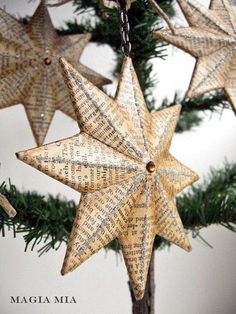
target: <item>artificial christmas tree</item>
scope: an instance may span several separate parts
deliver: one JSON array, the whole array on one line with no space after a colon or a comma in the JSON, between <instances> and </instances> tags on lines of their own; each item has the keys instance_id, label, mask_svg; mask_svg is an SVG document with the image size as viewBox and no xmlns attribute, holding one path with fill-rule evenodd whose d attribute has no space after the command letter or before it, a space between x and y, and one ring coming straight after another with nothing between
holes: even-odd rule
<instances>
[{"instance_id":1,"label":"artificial christmas tree","mask_svg":"<svg viewBox=\"0 0 236 314\"><path fill-rule=\"evenodd\" d=\"M152 94L152 87L156 86L151 74L152 68L151 58L164 56L166 44L152 37L153 32L160 24L160 19L148 2L139 0L133 2L128 12L123 12L123 17L120 21L118 8L110 9L103 6L100 1L81 1L73 1L73 3L78 13L84 10L88 12L92 9L96 17L96 21L89 15L85 18L84 23L68 22L66 27L57 31L61 34L66 35L79 33L83 31L92 33L92 41L102 44L106 43L117 53L117 64L116 73L120 72L120 64L122 59L120 34L119 30L121 25L123 31L127 32L128 27L127 22L129 21L131 31L128 38L125 36L123 44L123 52L130 53L147 105L150 110L154 110L155 104ZM21 192L12 185L8 187L3 183L0 188L0 192L7 197L18 213L14 219L9 218L2 210L0 214L0 224L3 235L7 226L12 227L15 233L24 232L27 246L31 244L34 249L36 244L46 239L45 244L39 249L42 254L53 248L58 248L62 242L67 242L74 218L76 205L72 202L50 196L44 199L39 193ZM235 186L235 165L226 164L221 170L212 172L206 183L195 187L177 198L176 203L185 229L191 230L198 235L201 228L214 224L220 224L235 232L236 213ZM230 107L224 95L220 93L212 94L182 101L182 110L177 130L183 132L201 123L203 116L199 113ZM132 293L133 307L133 313L154 313L154 262L152 258L147 283L143 300L136 301ZM173 15L172 1L157 1L162 8L169 16ZM162 248L169 243L156 236L154 243L154 249ZM121 249L116 239L106 246L116 251ZM166 101L161 104L162 108L169 107L171 102ZM130 108L129 122L132 121L134 111ZM138 136L130 131L126 136ZM124 11L125 2L119 3ZM117 122L113 120L111 126L115 126ZM133 46L130 52L129 41ZM104 184L108 184L107 179L104 179ZM127 105L131 99L126 99ZM20 138L23 147L24 140ZM122 103L117 106L122 108ZM154 166L150 164L150 170ZM225 132L222 128L221 133Z\"/></svg>"}]
</instances>

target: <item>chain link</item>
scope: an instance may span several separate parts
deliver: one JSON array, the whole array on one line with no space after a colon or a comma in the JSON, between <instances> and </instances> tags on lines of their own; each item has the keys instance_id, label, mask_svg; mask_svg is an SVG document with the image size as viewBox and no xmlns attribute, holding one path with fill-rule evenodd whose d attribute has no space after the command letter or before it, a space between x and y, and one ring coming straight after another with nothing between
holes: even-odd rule
<instances>
[{"instance_id":1,"label":"chain link","mask_svg":"<svg viewBox=\"0 0 236 314\"><path fill-rule=\"evenodd\" d=\"M121 42L122 40L121 46L122 52L125 56L129 56L131 51L131 45L129 37L130 26L129 24L126 6L126 1L124 0L118 0L118 1L120 8L120 24Z\"/></svg>"}]
</instances>

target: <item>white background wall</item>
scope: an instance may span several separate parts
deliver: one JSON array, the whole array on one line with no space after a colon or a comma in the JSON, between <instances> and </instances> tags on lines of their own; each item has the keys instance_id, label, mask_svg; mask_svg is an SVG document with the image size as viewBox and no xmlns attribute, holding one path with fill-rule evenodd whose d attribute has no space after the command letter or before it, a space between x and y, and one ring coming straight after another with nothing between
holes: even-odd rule
<instances>
[{"instance_id":1,"label":"white background wall","mask_svg":"<svg viewBox=\"0 0 236 314\"><path fill-rule=\"evenodd\" d=\"M24 242L20 234L14 240L11 232L7 232L5 239L0 236L0 314L65 314L131 314L131 305L127 283L128 279L125 267L121 257L112 252L101 251L92 257L78 269L64 277L59 276L65 250L65 244L57 251L52 251L39 258L36 250L24 253ZM236 256L235 249L236 235L221 227L213 226L202 231L202 235L214 248L210 249L195 239L190 239L194 250L189 254L176 247L156 253L155 263L156 303L156 314L234 314L236 310L235 290L236 286L235 266ZM0 110L0 169L1 181L10 177L13 183L22 190L35 190L41 193L60 194L77 201L79 197L78 193L17 160L13 154L17 151L36 146L22 105ZM232 162L236 160L235 136L235 117L231 110L225 112L221 115L205 116L205 122L199 127L182 135L175 135L172 144L171 151L180 160L204 177L209 170L210 166L221 167L225 158ZM154 92L158 103L166 96L172 98L176 90L186 91L194 64L193 58L171 46L168 50L169 55L166 61L154 60L154 69L157 73L159 81ZM93 44L89 44L82 57L82 62L110 78L114 63L114 55L108 47L97 47ZM10 304L10 296L23 296L40 295L50 297L64 295L74 296L78 303L69 305L41 304ZM45 142L51 141L75 134L78 130L77 124L61 113L57 111ZM8 12L24 15L33 13L38 2L29 3L25 0L0 0L1 8L5 5ZM55 26L62 25L62 21L70 18L74 11L69 4L59 8L49 10ZM116 82L107 90L114 94ZM183 17L177 19L178 24L183 24ZM205 5L208 1L201 0Z\"/></svg>"}]
</instances>

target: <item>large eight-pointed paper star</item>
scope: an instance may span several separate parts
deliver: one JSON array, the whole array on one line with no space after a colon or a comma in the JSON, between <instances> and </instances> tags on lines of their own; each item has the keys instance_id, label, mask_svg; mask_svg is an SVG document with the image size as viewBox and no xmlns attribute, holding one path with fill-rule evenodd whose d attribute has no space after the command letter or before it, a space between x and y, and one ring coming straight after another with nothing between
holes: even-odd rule
<instances>
[{"instance_id":1,"label":"large eight-pointed paper star","mask_svg":"<svg viewBox=\"0 0 236 314\"><path fill-rule=\"evenodd\" d=\"M228 0L211 0L210 7L208 10L198 2L194 0L177 0L190 27L176 28L173 34L170 29L164 29L154 33L155 36L172 44L194 56L197 60L190 85L186 97L194 97L216 89L224 89L226 95L232 105L233 110L236 112L236 16L233 8L230 4Z\"/></svg>"},{"instance_id":2,"label":"large eight-pointed paper star","mask_svg":"<svg viewBox=\"0 0 236 314\"><path fill-rule=\"evenodd\" d=\"M119 240L136 298L139 299L143 297L154 239L156 234L189 251L190 246L174 202L175 195L199 177L177 160L168 152L175 127L178 119L181 106L177 105L157 112L149 113L146 107L139 83L130 58L125 58L115 100L110 98L82 76L68 63L63 58L61 62L81 131L81 133L69 138L62 140L37 148L18 153L18 158L50 176L81 192L81 198L73 226L62 270L63 274L72 271L88 258L115 238Z\"/></svg>"},{"instance_id":3,"label":"large eight-pointed paper star","mask_svg":"<svg viewBox=\"0 0 236 314\"><path fill-rule=\"evenodd\" d=\"M107 79L80 63L79 59L85 46L88 42L90 38L90 34L86 34L67 36L59 36L54 29L44 0L42 1L35 12L28 25L24 25L6 12L0 9L0 108L4 108L21 102L24 106L33 132L38 145L42 145L55 112L58 109L75 119L68 92L63 80L58 62L59 57L64 56L86 77L96 85L99 86L109 83Z\"/></svg>"}]
</instances>

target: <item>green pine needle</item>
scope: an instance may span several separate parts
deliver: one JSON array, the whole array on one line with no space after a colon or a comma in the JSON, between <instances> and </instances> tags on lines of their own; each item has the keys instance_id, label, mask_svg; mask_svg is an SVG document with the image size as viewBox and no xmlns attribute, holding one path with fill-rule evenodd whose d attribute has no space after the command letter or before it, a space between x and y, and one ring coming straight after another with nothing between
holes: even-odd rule
<instances>
[{"instance_id":1,"label":"green pine needle","mask_svg":"<svg viewBox=\"0 0 236 314\"><path fill-rule=\"evenodd\" d=\"M36 246L40 255L47 252L51 249L57 250L63 242L67 242L69 237L75 215L76 205L73 201L68 201L58 196L54 197L50 195L46 197L34 192L20 192L16 188L10 181L7 185L4 181L0 187L0 192L7 197L10 202L17 211L16 218L9 218L3 210L0 210L0 231L4 237L6 228L12 230L15 237L18 233L23 233L26 245L25 250L29 249L33 250ZM217 224L227 228L235 233L236 229L236 164L232 164L226 163L223 169L216 170L212 169L210 174L203 184L199 185L195 185L187 192L177 198L177 206L184 225L186 229L193 232L193 236L197 236L204 241L200 234L200 229L213 224ZM155 247L161 249L170 243L156 236ZM114 240L105 248L110 249L118 252L120 248L118 241Z\"/></svg>"}]
</instances>

